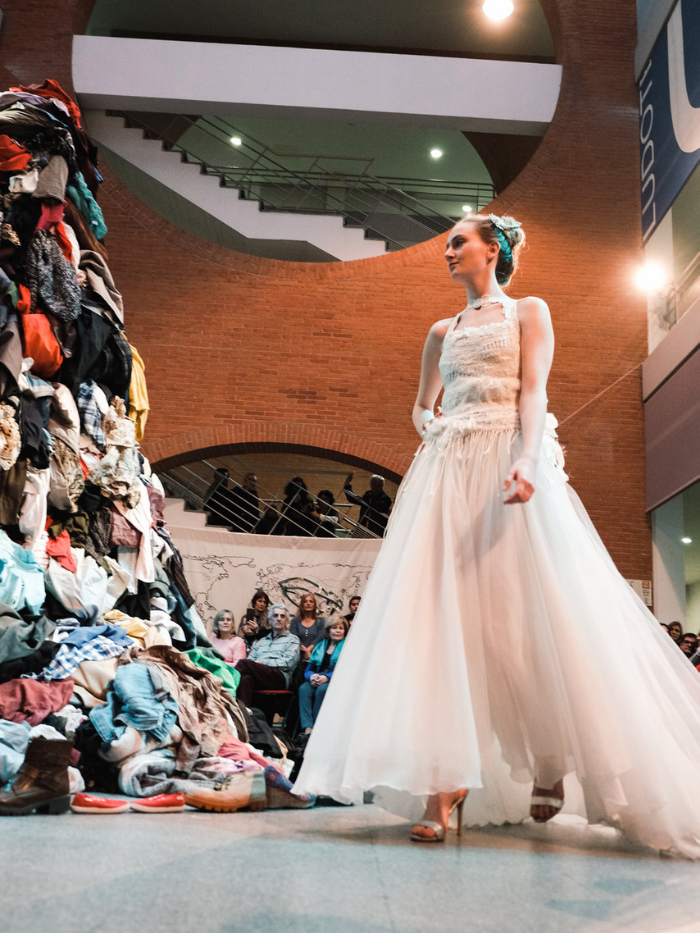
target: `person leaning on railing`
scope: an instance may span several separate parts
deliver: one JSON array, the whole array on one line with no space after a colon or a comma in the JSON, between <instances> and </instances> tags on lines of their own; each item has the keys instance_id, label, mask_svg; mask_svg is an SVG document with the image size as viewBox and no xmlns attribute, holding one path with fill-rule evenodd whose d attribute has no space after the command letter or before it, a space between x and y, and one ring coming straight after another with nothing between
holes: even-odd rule
<instances>
[{"instance_id":1,"label":"person leaning on railing","mask_svg":"<svg viewBox=\"0 0 700 933\"><path fill-rule=\"evenodd\" d=\"M376 474L370 478L370 488L361 497L352 491L353 472L346 477L343 491L348 501L360 506L359 524L365 527L369 531L379 536L384 536L392 504L390 497L384 492L384 478Z\"/></svg>"},{"instance_id":2,"label":"person leaning on railing","mask_svg":"<svg viewBox=\"0 0 700 933\"><path fill-rule=\"evenodd\" d=\"M335 537L337 529L339 528L339 515L338 510L334 508L335 498L330 490L324 490L319 491L316 501L316 511L319 515L319 519L314 533L316 537Z\"/></svg>"}]
</instances>

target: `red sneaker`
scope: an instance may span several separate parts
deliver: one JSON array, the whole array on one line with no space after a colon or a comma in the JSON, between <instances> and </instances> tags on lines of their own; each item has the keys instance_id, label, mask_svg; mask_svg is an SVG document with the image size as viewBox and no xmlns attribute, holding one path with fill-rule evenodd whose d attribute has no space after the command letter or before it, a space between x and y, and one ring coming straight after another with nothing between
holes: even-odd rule
<instances>
[{"instance_id":1,"label":"red sneaker","mask_svg":"<svg viewBox=\"0 0 700 933\"><path fill-rule=\"evenodd\" d=\"M163 794L136 800L130 802L131 809L142 812L152 813L161 812L179 812L185 809L185 795L181 793Z\"/></svg>"},{"instance_id":2,"label":"red sneaker","mask_svg":"<svg viewBox=\"0 0 700 933\"><path fill-rule=\"evenodd\" d=\"M120 813L129 810L129 801L94 796L86 793L76 793L71 803L71 808L74 812L79 813L109 814Z\"/></svg>"}]
</instances>

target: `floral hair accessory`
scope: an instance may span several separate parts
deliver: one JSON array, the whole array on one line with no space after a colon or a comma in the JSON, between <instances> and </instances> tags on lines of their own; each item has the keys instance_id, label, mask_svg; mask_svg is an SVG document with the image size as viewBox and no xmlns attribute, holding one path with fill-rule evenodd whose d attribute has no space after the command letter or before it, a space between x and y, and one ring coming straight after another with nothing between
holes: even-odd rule
<instances>
[{"instance_id":1,"label":"floral hair accessory","mask_svg":"<svg viewBox=\"0 0 700 933\"><path fill-rule=\"evenodd\" d=\"M522 224L514 219L501 217L494 214L490 213L487 218L494 227L503 232L520 228Z\"/></svg>"}]
</instances>

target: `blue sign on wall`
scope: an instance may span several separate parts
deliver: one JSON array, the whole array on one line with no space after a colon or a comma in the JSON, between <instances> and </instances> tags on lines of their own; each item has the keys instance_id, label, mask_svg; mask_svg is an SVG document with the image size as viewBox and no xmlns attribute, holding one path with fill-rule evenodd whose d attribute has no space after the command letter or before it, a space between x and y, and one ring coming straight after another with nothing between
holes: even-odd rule
<instances>
[{"instance_id":1,"label":"blue sign on wall","mask_svg":"<svg viewBox=\"0 0 700 933\"><path fill-rule=\"evenodd\" d=\"M639 81L639 106L642 200L642 222L643 238L645 242L663 218L700 160L700 0L679 0L664 31L660 35Z\"/></svg>"}]
</instances>

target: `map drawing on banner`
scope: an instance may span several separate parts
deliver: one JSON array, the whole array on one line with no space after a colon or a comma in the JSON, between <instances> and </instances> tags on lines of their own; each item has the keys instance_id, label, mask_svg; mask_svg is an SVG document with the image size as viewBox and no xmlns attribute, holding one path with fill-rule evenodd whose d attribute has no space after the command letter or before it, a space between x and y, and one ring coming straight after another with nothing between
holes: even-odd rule
<instances>
[{"instance_id":1,"label":"map drawing on banner","mask_svg":"<svg viewBox=\"0 0 700 933\"><path fill-rule=\"evenodd\" d=\"M238 622L245 612L255 591L262 588L273 602L283 602L293 616L303 593L310 592L316 596L320 612L326 618L335 613L347 613L349 598L363 593L381 543L375 539L336 539L258 538L254 536L202 531L181 529L178 536L178 544L182 553L185 571L197 610L206 625L220 609L230 609Z\"/></svg>"},{"instance_id":2,"label":"map drawing on banner","mask_svg":"<svg viewBox=\"0 0 700 933\"><path fill-rule=\"evenodd\" d=\"M645 242L663 218L700 161L700 0L679 0L666 27L660 35L639 81L639 111L642 215L642 233Z\"/></svg>"}]
</instances>

